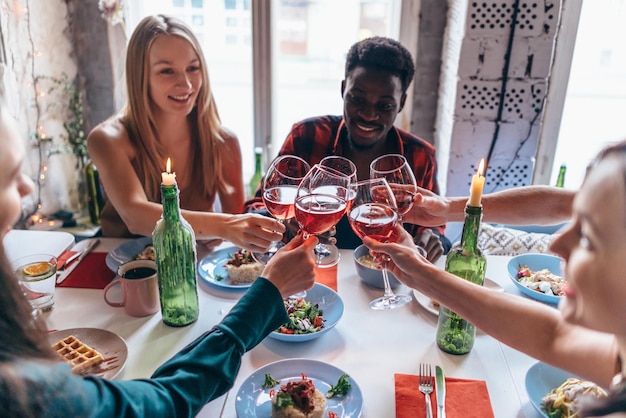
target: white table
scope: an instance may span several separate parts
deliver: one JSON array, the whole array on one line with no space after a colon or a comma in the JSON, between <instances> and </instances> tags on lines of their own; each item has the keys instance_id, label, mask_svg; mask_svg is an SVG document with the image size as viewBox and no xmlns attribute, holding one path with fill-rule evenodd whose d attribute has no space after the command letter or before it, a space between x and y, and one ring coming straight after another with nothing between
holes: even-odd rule
<instances>
[{"instance_id":1,"label":"white table","mask_svg":"<svg viewBox=\"0 0 626 418\"><path fill-rule=\"evenodd\" d=\"M343 250L338 272L338 291L346 305L344 315L335 328L320 338L309 342L294 344L279 341L268 338L244 356L240 372L232 390L227 394L209 403L198 416L236 418L235 395L240 385L252 372L268 363L288 358L312 358L332 364L348 373L360 386L364 399L363 417L395 417L394 373L418 374L418 366L421 361L441 365L449 377L486 380L496 417L540 417L529 404L524 385L525 373L535 360L503 345L479 331L473 350L466 356L449 355L438 349L435 342L436 317L425 310L415 301L402 308L391 311L372 311L368 305L370 300L382 294L381 290L370 288L361 282L355 271L351 251ZM57 288L55 308L48 318L49 329L62 329L78 327L93 327L107 329L126 339L129 350L128 360L120 378L127 379L148 377L159 365L188 343L220 321L241 294L213 289L200 281L200 319L195 323L185 328L172 328L163 324L159 313L147 318L133 318L124 314L123 308L112 308L104 302L101 290ZM518 293L506 275L506 257L488 257L487 277L500 283L507 292ZM95 251L109 251L125 241L116 239L103 239ZM399 286L395 292L410 292L405 286Z\"/></svg>"}]
</instances>

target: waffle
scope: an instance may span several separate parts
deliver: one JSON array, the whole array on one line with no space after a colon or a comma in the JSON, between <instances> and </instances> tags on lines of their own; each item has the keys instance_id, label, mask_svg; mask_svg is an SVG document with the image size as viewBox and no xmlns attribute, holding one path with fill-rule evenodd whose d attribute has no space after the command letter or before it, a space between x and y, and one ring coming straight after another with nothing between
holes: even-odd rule
<instances>
[{"instance_id":1,"label":"waffle","mask_svg":"<svg viewBox=\"0 0 626 418\"><path fill-rule=\"evenodd\" d=\"M70 364L74 373L79 374L83 374L88 370L100 364L105 360L102 354L84 343L72 335L71 335L54 344L52 347L66 362Z\"/></svg>"}]
</instances>

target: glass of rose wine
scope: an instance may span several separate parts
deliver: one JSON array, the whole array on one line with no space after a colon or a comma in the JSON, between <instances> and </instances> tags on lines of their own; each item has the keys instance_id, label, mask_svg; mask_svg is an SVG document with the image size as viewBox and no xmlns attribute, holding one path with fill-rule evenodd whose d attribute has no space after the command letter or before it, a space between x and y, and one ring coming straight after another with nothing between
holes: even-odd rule
<instances>
[{"instance_id":1,"label":"glass of rose wine","mask_svg":"<svg viewBox=\"0 0 626 418\"><path fill-rule=\"evenodd\" d=\"M350 224L353 230L361 239L366 236L381 242L395 242L399 238L393 231L399 220L395 198L390 186L385 178L373 178L361 181L356 184L356 194L353 205L348 216ZM411 296L394 294L389 283L387 264L389 260L388 256L378 253L371 253L375 260L381 267L384 285L384 296L370 301L370 308L377 310L386 310L398 308L411 301Z\"/></svg>"},{"instance_id":2,"label":"glass of rose wine","mask_svg":"<svg viewBox=\"0 0 626 418\"><path fill-rule=\"evenodd\" d=\"M398 209L397 210L400 220L413 207L414 198L417 192L417 183L412 169L403 155L397 154L389 154L378 157L370 165L370 178L385 178L389 184L394 195Z\"/></svg>"},{"instance_id":3,"label":"glass of rose wine","mask_svg":"<svg viewBox=\"0 0 626 418\"><path fill-rule=\"evenodd\" d=\"M294 208L294 204L299 184L310 169L310 165L305 161L297 156L289 155L282 155L275 158L269 166L262 184L262 198L269 213L275 218L280 220L284 223L295 216ZM284 242L278 241L271 244L267 251L263 253L257 252L252 254L255 260L263 264L267 263L275 253L279 249L284 246Z\"/></svg>"},{"instance_id":4,"label":"glass of rose wine","mask_svg":"<svg viewBox=\"0 0 626 418\"><path fill-rule=\"evenodd\" d=\"M329 167L316 164L310 170L299 185L295 205L295 215L299 225L306 237L311 234L318 235L324 233L333 228L346 213L347 199L349 195L350 178L342 173ZM324 244L317 244L314 248L316 265L320 267L327 267L337 264L339 257L339 251L329 252Z\"/></svg>"}]
</instances>

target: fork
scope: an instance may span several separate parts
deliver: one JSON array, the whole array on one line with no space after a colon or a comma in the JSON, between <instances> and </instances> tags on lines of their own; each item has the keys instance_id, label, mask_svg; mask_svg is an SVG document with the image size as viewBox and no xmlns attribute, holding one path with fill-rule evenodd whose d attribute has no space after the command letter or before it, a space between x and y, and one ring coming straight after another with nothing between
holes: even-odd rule
<instances>
[{"instance_id":1,"label":"fork","mask_svg":"<svg viewBox=\"0 0 626 418\"><path fill-rule=\"evenodd\" d=\"M419 390L425 395L426 411L426 418L432 418L432 408L431 404L430 395L433 391L432 384L432 379L431 366L428 364L421 363L419 370Z\"/></svg>"}]
</instances>

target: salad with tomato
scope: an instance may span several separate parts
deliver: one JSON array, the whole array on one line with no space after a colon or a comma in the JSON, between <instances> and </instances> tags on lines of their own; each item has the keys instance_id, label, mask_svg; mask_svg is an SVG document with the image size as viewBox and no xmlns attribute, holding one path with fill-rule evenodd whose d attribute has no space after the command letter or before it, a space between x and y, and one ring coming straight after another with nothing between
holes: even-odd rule
<instances>
[{"instance_id":1,"label":"salad with tomato","mask_svg":"<svg viewBox=\"0 0 626 418\"><path fill-rule=\"evenodd\" d=\"M289 321L278 328L276 332L284 334L308 334L317 332L324 328L325 319L323 317L323 311L319 309L317 304L313 304L303 298L289 298L284 300L285 308L289 317Z\"/></svg>"}]
</instances>

